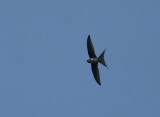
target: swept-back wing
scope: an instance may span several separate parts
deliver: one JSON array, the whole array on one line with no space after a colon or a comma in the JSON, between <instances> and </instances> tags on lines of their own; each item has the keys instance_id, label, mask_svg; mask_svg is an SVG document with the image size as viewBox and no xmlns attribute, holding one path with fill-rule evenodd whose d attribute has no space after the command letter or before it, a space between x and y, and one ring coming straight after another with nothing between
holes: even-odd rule
<instances>
[{"instance_id":1,"label":"swept-back wing","mask_svg":"<svg viewBox=\"0 0 160 117\"><path fill-rule=\"evenodd\" d=\"M95 58L97 56L95 54L93 45L91 39L90 34L87 39L87 42L88 54L90 58Z\"/></svg>"}]
</instances>

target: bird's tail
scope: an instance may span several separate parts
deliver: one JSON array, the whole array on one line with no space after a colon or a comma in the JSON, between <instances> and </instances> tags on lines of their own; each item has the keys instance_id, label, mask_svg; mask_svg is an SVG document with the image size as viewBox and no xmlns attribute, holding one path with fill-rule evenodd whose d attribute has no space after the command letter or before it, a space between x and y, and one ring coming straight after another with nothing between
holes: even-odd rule
<instances>
[{"instance_id":1,"label":"bird's tail","mask_svg":"<svg viewBox=\"0 0 160 117\"><path fill-rule=\"evenodd\" d=\"M104 50L99 57L98 60L101 64L108 68L107 64L105 63L104 56L105 50Z\"/></svg>"}]
</instances>

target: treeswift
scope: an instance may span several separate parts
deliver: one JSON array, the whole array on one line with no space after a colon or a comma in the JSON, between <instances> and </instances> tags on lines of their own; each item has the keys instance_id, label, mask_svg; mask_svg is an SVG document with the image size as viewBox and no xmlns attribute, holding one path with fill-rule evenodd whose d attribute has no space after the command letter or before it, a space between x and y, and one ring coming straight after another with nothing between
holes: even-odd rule
<instances>
[{"instance_id":1,"label":"treeswift","mask_svg":"<svg viewBox=\"0 0 160 117\"><path fill-rule=\"evenodd\" d=\"M93 74L94 77L96 81L100 86L101 84L99 72L98 65L99 62L103 65L108 68L106 62L105 64L104 56L105 50L101 53L99 57L96 56L93 45L91 39L90 35L88 35L87 42L88 56L89 54L90 59L87 60L88 63L91 63L91 67Z\"/></svg>"}]
</instances>

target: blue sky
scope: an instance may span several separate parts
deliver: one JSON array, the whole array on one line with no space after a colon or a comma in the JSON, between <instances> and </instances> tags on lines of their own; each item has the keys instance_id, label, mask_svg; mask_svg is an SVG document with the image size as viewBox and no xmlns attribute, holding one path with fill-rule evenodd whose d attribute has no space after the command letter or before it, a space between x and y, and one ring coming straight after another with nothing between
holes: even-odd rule
<instances>
[{"instance_id":1,"label":"blue sky","mask_svg":"<svg viewBox=\"0 0 160 117\"><path fill-rule=\"evenodd\" d=\"M160 1L156 0L85 0L33 0L1 0L0 3L0 116L3 117L159 117L160 100L160 60L160 45ZM89 57L87 51L86 43L88 34L90 33L97 57L106 47L105 59L110 70L99 64L100 73L102 86L99 86L94 79L90 66L86 61Z\"/></svg>"}]
</instances>

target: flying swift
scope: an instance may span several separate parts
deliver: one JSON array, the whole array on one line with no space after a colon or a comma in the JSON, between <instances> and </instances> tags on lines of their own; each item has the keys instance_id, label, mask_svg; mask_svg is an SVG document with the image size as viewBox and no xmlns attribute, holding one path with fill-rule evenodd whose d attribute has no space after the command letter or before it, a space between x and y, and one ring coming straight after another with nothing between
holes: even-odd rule
<instances>
[{"instance_id":1,"label":"flying swift","mask_svg":"<svg viewBox=\"0 0 160 117\"><path fill-rule=\"evenodd\" d=\"M88 63L91 63L91 67L93 74L94 77L96 81L99 85L101 85L100 76L99 74L98 63L100 63L106 67L108 68L107 64L105 62L104 58L105 50L101 53L99 57L96 56L93 45L91 39L90 35L88 35L87 42L88 56L89 54L90 59L87 60Z\"/></svg>"}]
</instances>

